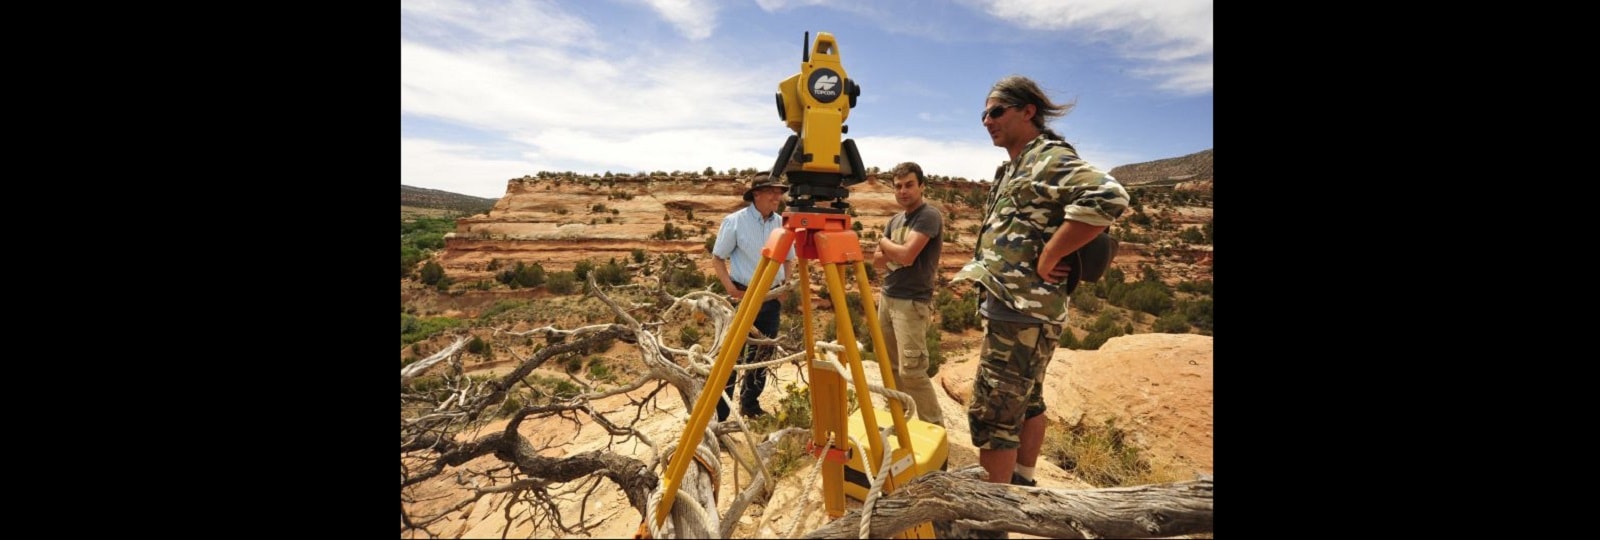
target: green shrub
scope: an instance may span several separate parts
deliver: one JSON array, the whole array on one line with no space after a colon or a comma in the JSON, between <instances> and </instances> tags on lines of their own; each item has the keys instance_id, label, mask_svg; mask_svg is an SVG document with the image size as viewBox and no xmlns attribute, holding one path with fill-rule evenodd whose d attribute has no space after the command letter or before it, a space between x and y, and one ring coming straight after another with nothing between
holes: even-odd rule
<instances>
[{"instance_id":1,"label":"green shrub","mask_svg":"<svg viewBox=\"0 0 1600 540\"><path fill-rule=\"evenodd\" d=\"M478 319L482 320L486 320L498 315L531 305L528 301L522 300L501 300L479 314Z\"/></svg>"},{"instance_id":2,"label":"green shrub","mask_svg":"<svg viewBox=\"0 0 1600 540\"><path fill-rule=\"evenodd\" d=\"M1086 327L1089 332L1105 331L1115 326L1115 316L1109 311L1101 313L1093 322Z\"/></svg>"},{"instance_id":3,"label":"green shrub","mask_svg":"<svg viewBox=\"0 0 1600 540\"><path fill-rule=\"evenodd\" d=\"M620 264L613 258L606 264L601 266L595 270L595 280L597 284L604 285L620 285L628 282L628 276Z\"/></svg>"},{"instance_id":4,"label":"green shrub","mask_svg":"<svg viewBox=\"0 0 1600 540\"><path fill-rule=\"evenodd\" d=\"M1153 325L1152 330L1159 333L1186 333L1190 330L1190 325L1185 315L1180 310L1174 310L1166 313L1159 317Z\"/></svg>"},{"instance_id":5,"label":"green shrub","mask_svg":"<svg viewBox=\"0 0 1600 540\"><path fill-rule=\"evenodd\" d=\"M945 331L960 332L970 328L980 327L981 323L977 311L977 295L975 290L969 290L958 299L946 289L940 289L935 296L935 305L940 315L939 327Z\"/></svg>"},{"instance_id":6,"label":"green shrub","mask_svg":"<svg viewBox=\"0 0 1600 540\"><path fill-rule=\"evenodd\" d=\"M806 428L811 427L812 421L809 393L809 387L799 387L795 382L786 383L784 396L780 401L776 411L781 427L801 427Z\"/></svg>"},{"instance_id":7,"label":"green shrub","mask_svg":"<svg viewBox=\"0 0 1600 540\"><path fill-rule=\"evenodd\" d=\"M1151 227L1153 224L1152 219L1147 213L1137 211L1122 221L1128 225L1135 225L1147 228Z\"/></svg>"},{"instance_id":8,"label":"green shrub","mask_svg":"<svg viewBox=\"0 0 1600 540\"><path fill-rule=\"evenodd\" d=\"M646 255L645 251L642 249L636 248L630 251L630 255L634 263L642 263L645 261Z\"/></svg>"},{"instance_id":9,"label":"green shrub","mask_svg":"<svg viewBox=\"0 0 1600 540\"><path fill-rule=\"evenodd\" d=\"M496 415L502 417L507 417L513 415L522 408L522 401L514 394L508 394L497 410Z\"/></svg>"},{"instance_id":10,"label":"green shrub","mask_svg":"<svg viewBox=\"0 0 1600 540\"><path fill-rule=\"evenodd\" d=\"M1126 280L1126 276L1124 271L1117 267L1111 266L1102 278L1102 283L1111 284L1123 284Z\"/></svg>"},{"instance_id":11,"label":"green shrub","mask_svg":"<svg viewBox=\"0 0 1600 540\"><path fill-rule=\"evenodd\" d=\"M433 336L444 331L462 326L464 322L457 319L445 317L434 317L422 319L417 319L406 314L402 314L402 335L401 346L411 344ZM408 316L413 320L408 323ZM417 349L413 349L416 353Z\"/></svg>"},{"instance_id":12,"label":"green shrub","mask_svg":"<svg viewBox=\"0 0 1600 540\"><path fill-rule=\"evenodd\" d=\"M440 218L422 217L411 221L402 221L401 226L401 232L403 241L411 237L417 233L424 233L433 232L443 234L441 233L452 231L456 226L454 218Z\"/></svg>"},{"instance_id":13,"label":"green shrub","mask_svg":"<svg viewBox=\"0 0 1600 540\"><path fill-rule=\"evenodd\" d=\"M490 347L479 336L474 335L472 339L468 342L467 347L468 352L474 354L483 354Z\"/></svg>"},{"instance_id":14,"label":"green shrub","mask_svg":"<svg viewBox=\"0 0 1600 540\"><path fill-rule=\"evenodd\" d=\"M1212 335L1213 318L1212 313L1212 306L1213 300L1209 298L1201 298L1194 300L1184 301L1180 303L1177 309L1181 310L1187 321L1205 335Z\"/></svg>"},{"instance_id":15,"label":"green shrub","mask_svg":"<svg viewBox=\"0 0 1600 540\"><path fill-rule=\"evenodd\" d=\"M1074 333L1070 328L1064 328L1062 333L1058 341L1058 346L1062 348L1073 349L1080 349L1081 345Z\"/></svg>"},{"instance_id":16,"label":"green shrub","mask_svg":"<svg viewBox=\"0 0 1600 540\"><path fill-rule=\"evenodd\" d=\"M587 281L589 272L593 270L594 266L593 262L588 259L584 259L577 262L574 267L573 272L577 282L582 282Z\"/></svg>"},{"instance_id":17,"label":"green shrub","mask_svg":"<svg viewBox=\"0 0 1600 540\"><path fill-rule=\"evenodd\" d=\"M1176 288L1179 292L1200 294L1211 295L1213 288L1213 281L1209 279L1197 281L1181 281Z\"/></svg>"},{"instance_id":18,"label":"green shrub","mask_svg":"<svg viewBox=\"0 0 1600 540\"><path fill-rule=\"evenodd\" d=\"M546 280L546 274L544 268L538 262L531 265L525 265L519 261L516 267L515 282L524 287L532 287L544 284Z\"/></svg>"},{"instance_id":19,"label":"green shrub","mask_svg":"<svg viewBox=\"0 0 1600 540\"><path fill-rule=\"evenodd\" d=\"M720 284L720 280L713 278L709 279L695 268L672 268L667 270L663 280L667 292L675 296L681 296L693 290L697 290L712 282L716 282Z\"/></svg>"},{"instance_id":20,"label":"green shrub","mask_svg":"<svg viewBox=\"0 0 1600 540\"><path fill-rule=\"evenodd\" d=\"M701 336L701 332L697 327L691 326L684 326L680 328L679 337L682 347L687 348L699 343Z\"/></svg>"},{"instance_id":21,"label":"green shrub","mask_svg":"<svg viewBox=\"0 0 1600 540\"><path fill-rule=\"evenodd\" d=\"M1073 307L1087 313L1094 313L1099 311L1104 303L1099 298L1095 296L1094 287L1081 286L1072 293L1071 303Z\"/></svg>"},{"instance_id":22,"label":"green shrub","mask_svg":"<svg viewBox=\"0 0 1600 540\"><path fill-rule=\"evenodd\" d=\"M1112 325L1109 329L1097 331L1093 331L1084 337L1080 344L1079 349L1097 350L1107 341L1111 338L1123 335L1123 329L1114 325Z\"/></svg>"},{"instance_id":23,"label":"green shrub","mask_svg":"<svg viewBox=\"0 0 1600 540\"><path fill-rule=\"evenodd\" d=\"M1165 285L1159 282L1142 281L1129 287L1127 291L1122 295L1120 305L1126 308L1145 312L1154 315L1159 315L1171 309L1174 304L1172 293Z\"/></svg>"},{"instance_id":24,"label":"green shrub","mask_svg":"<svg viewBox=\"0 0 1600 540\"><path fill-rule=\"evenodd\" d=\"M1158 283L1162 282L1162 277L1159 272L1153 265L1146 264L1141 266L1141 282L1147 282Z\"/></svg>"},{"instance_id":25,"label":"green shrub","mask_svg":"<svg viewBox=\"0 0 1600 540\"><path fill-rule=\"evenodd\" d=\"M610 369L605 363L603 357L591 357L588 367L590 378L594 380L611 380L613 375Z\"/></svg>"},{"instance_id":26,"label":"green shrub","mask_svg":"<svg viewBox=\"0 0 1600 540\"><path fill-rule=\"evenodd\" d=\"M401 264L401 272L400 276L402 279L410 276L416 265L424 259L424 254L417 248L410 246L402 245Z\"/></svg>"},{"instance_id":27,"label":"green shrub","mask_svg":"<svg viewBox=\"0 0 1600 540\"><path fill-rule=\"evenodd\" d=\"M438 262L430 260L422 266L420 276L421 280L424 284L431 285L437 285L445 275L442 267Z\"/></svg>"},{"instance_id":28,"label":"green shrub","mask_svg":"<svg viewBox=\"0 0 1600 540\"><path fill-rule=\"evenodd\" d=\"M567 380L557 380L554 385L554 398L563 400L578 396L583 391L577 385Z\"/></svg>"},{"instance_id":29,"label":"green shrub","mask_svg":"<svg viewBox=\"0 0 1600 540\"><path fill-rule=\"evenodd\" d=\"M578 289L578 282L573 273L564 271L549 274L548 278L545 285L548 290L555 294L570 294Z\"/></svg>"}]
</instances>

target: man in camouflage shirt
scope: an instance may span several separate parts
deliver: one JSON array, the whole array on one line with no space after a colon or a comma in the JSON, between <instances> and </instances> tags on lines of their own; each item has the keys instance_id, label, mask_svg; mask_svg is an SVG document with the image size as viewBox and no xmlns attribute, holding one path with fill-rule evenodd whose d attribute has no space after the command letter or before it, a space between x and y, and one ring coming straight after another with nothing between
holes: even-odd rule
<instances>
[{"instance_id":1,"label":"man in camouflage shirt","mask_svg":"<svg viewBox=\"0 0 1600 540\"><path fill-rule=\"evenodd\" d=\"M987 98L982 120L995 146L1007 149L1010 159L994 181L974 257L951 281L973 281L980 292L979 314L985 319L985 337L968 412L971 437L990 482L1035 486L1032 478L1045 434L1043 378L1068 318L1067 256L1087 244L1127 209L1128 192L1111 176L1084 162L1063 138L1045 125L1045 121L1065 115L1074 105L1052 103L1035 82L1025 77L1011 76L996 82Z\"/></svg>"}]
</instances>

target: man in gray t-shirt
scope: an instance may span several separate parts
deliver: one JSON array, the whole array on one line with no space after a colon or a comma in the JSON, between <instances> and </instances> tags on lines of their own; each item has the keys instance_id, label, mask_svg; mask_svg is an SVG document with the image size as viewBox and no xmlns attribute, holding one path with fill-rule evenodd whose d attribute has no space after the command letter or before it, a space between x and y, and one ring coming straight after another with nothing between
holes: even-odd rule
<instances>
[{"instance_id":1,"label":"man in gray t-shirt","mask_svg":"<svg viewBox=\"0 0 1600 540\"><path fill-rule=\"evenodd\" d=\"M933 289L942 251L942 213L923 199L926 179L919 165L911 161L896 165L892 172L897 203L905 210L891 218L880 240L873 262L875 266L888 269L879 299L879 323L884 335L897 389L911 395L915 402L918 418L929 423L943 426L942 410L928 374L928 355L925 334L933 313Z\"/></svg>"}]
</instances>

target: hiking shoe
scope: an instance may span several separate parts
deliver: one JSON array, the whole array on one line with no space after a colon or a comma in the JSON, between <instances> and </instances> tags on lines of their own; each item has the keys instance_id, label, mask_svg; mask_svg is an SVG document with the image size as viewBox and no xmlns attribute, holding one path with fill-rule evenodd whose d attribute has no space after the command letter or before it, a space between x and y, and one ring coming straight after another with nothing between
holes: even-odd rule
<instances>
[{"instance_id":1,"label":"hiking shoe","mask_svg":"<svg viewBox=\"0 0 1600 540\"><path fill-rule=\"evenodd\" d=\"M1037 487L1037 481L1035 480L1023 478L1018 473L1013 472L1010 483L1013 485L1019 485L1029 487Z\"/></svg>"},{"instance_id":2,"label":"hiking shoe","mask_svg":"<svg viewBox=\"0 0 1600 540\"><path fill-rule=\"evenodd\" d=\"M767 412L759 408L748 410L741 410L742 415L748 418L757 418L767 416L768 414Z\"/></svg>"}]
</instances>

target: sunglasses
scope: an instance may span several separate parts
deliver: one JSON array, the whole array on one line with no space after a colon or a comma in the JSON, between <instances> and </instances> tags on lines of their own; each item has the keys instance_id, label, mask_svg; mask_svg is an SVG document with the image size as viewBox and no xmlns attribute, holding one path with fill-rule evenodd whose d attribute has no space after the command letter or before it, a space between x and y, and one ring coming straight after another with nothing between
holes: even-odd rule
<instances>
[{"instance_id":1,"label":"sunglasses","mask_svg":"<svg viewBox=\"0 0 1600 540\"><path fill-rule=\"evenodd\" d=\"M980 121L991 119L997 119L1003 115L1006 109L1018 107L1013 105L997 105L983 112Z\"/></svg>"}]
</instances>

